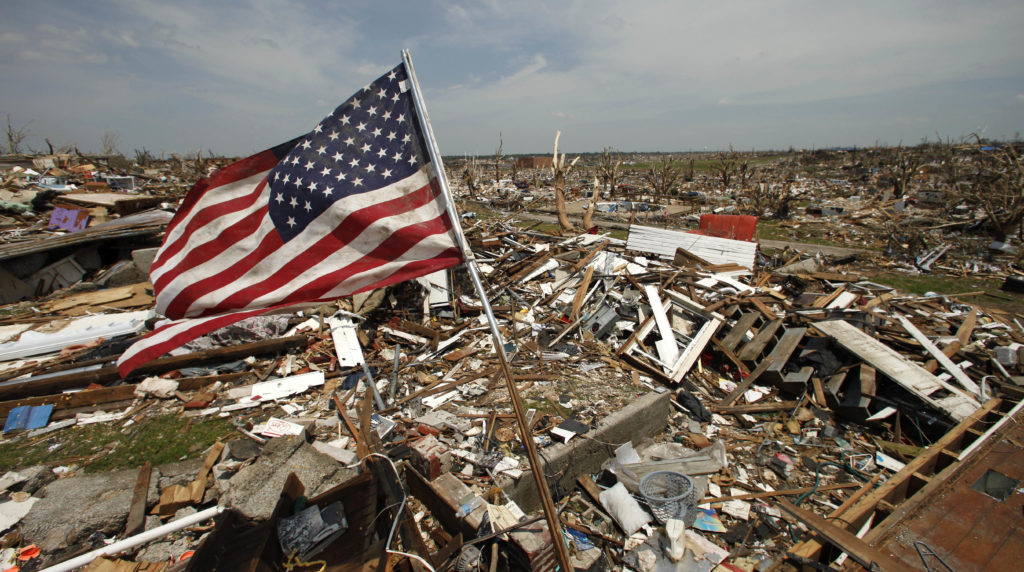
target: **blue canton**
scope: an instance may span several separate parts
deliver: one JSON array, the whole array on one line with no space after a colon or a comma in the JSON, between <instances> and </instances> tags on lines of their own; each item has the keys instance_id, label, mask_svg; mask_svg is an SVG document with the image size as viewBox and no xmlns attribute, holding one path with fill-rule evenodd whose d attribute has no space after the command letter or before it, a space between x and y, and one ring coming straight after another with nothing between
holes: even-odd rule
<instances>
[{"instance_id":1,"label":"blue canton","mask_svg":"<svg viewBox=\"0 0 1024 572\"><path fill-rule=\"evenodd\" d=\"M414 113L412 97L404 67L400 65L361 90L322 121L287 154L269 173L270 198L269 213L275 227L286 242L296 236L336 201L350 195L371 191L387 186L412 175L421 168L427 157Z\"/></svg>"}]
</instances>

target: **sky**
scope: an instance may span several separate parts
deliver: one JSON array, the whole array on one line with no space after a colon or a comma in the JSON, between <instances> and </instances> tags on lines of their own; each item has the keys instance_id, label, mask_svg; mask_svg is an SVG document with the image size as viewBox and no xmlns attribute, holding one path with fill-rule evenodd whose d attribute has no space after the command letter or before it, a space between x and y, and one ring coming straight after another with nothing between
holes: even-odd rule
<instances>
[{"instance_id":1,"label":"sky","mask_svg":"<svg viewBox=\"0 0 1024 572\"><path fill-rule=\"evenodd\" d=\"M400 62L400 49L410 49L439 147L444 155L493 155L501 139L504 153L549 153L558 129L562 152L589 152L611 147L624 151L752 150L908 144L980 134L995 139L1013 139L1024 127L1024 1L839 1L614 1L380 0L373 2L294 0L94 0L90 1L4 0L0 8L0 121L8 114L15 127L27 126L31 147L75 145L84 152L99 152L105 132L117 133L118 149L129 156L142 147L156 154L208 152L241 157L303 134L356 91Z\"/></svg>"}]
</instances>

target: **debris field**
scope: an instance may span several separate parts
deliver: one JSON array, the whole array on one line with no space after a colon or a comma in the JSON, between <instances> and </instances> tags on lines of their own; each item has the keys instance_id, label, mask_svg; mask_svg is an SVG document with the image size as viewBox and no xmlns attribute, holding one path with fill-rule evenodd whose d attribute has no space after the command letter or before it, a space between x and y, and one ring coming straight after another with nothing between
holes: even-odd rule
<instances>
[{"instance_id":1,"label":"debris field","mask_svg":"<svg viewBox=\"0 0 1024 572\"><path fill-rule=\"evenodd\" d=\"M1004 568L1022 554L1020 397L1024 391L1024 323L977 291L912 295L870 279L883 265L910 273L985 274L1006 280L1004 303L1017 294L1014 248L966 233L977 218L961 208L938 234L918 231L940 214L899 198L873 196L824 176L799 182L787 201L816 196L803 212L776 223L798 242L811 227L852 248L883 247L855 254L832 254L811 244L769 247L754 234L761 217L784 205L766 178L784 162L757 170L737 191L700 173L674 195L644 200L665 205L663 217L599 211L594 232L541 231L532 217L553 207L554 194L541 184L527 202L503 185L463 187L463 223L503 336L516 389L526 408L526 426L519 428L480 301L462 266L299 312L251 318L201 337L121 378L114 361L158 321L148 271L165 228L188 186L226 160L117 161L101 157L55 155L24 158L0 172L0 412L5 424L0 449L10 452L0 502L2 569L169 570L543 570L557 568L553 543L565 542L577 570L727 570ZM562 528L562 539L552 538L522 439L536 443ZM148 422L171 419L165 442L138 442ZM149 458L191 437L197 445L156 466ZM81 447L101 427L115 439ZM900 238L877 238L894 224L903 228ZM819 196L827 184L840 195ZM607 232L620 224L626 238Z\"/></svg>"}]
</instances>

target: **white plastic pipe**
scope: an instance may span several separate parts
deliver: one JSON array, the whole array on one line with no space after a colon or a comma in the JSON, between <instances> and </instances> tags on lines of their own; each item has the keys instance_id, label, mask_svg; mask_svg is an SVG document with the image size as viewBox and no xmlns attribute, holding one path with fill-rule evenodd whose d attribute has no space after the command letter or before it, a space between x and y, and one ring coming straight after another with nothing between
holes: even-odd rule
<instances>
[{"instance_id":1,"label":"white plastic pipe","mask_svg":"<svg viewBox=\"0 0 1024 572\"><path fill-rule=\"evenodd\" d=\"M115 554L162 537L214 517L224 511L224 507L216 506L182 518L122 540L60 563L45 569L41 572L69 572L77 568L87 565L99 556Z\"/></svg>"}]
</instances>

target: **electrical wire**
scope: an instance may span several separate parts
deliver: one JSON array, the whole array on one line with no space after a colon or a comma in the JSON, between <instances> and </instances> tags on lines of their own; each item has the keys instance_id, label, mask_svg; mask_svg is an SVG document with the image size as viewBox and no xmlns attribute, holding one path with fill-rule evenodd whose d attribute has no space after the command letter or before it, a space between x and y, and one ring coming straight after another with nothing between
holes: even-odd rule
<instances>
[{"instance_id":1,"label":"electrical wire","mask_svg":"<svg viewBox=\"0 0 1024 572\"><path fill-rule=\"evenodd\" d=\"M393 554L415 559L421 563L431 572L436 572L435 568L423 558L417 555L390 549L395 531L405 508L408 497L403 487L402 491L403 497L398 508L385 545L385 552L389 554ZM346 468L354 468L360 465L369 457L378 457L386 460L392 469L397 481L401 480L396 467L391 459L385 455L377 453L370 453L354 464L346 466Z\"/></svg>"}]
</instances>

